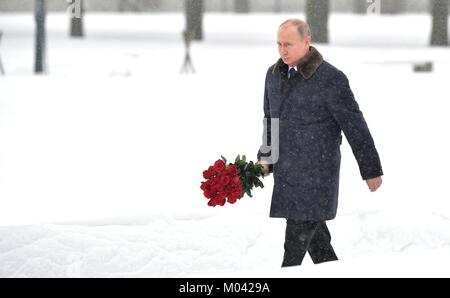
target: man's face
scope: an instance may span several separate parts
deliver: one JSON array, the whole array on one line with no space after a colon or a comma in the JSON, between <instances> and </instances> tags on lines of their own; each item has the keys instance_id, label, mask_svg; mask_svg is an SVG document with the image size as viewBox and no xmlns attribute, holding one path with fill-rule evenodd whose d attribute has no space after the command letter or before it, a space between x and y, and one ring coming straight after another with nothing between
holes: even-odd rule
<instances>
[{"instance_id":1,"label":"man's face","mask_svg":"<svg viewBox=\"0 0 450 298\"><path fill-rule=\"evenodd\" d=\"M278 49L280 56L285 64L292 66L294 66L308 53L310 45L311 38L308 36L302 39L296 27L296 26L289 25L279 28L277 36Z\"/></svg>"}]
</instances>

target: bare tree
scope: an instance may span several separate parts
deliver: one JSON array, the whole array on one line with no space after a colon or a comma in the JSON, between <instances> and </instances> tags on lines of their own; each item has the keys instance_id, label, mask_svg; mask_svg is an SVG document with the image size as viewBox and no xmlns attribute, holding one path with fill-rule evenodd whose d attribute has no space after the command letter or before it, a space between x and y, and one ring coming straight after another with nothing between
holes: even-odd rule
<instances>
[{"instance_id":1,"label":"bare tree","mask_svg":"<svg viewBox=\"0 0 450 298\"><path fill-rule=\"evenodd\" d=\"M0 56L0 74L4 75L5 73L1 58L1 54ZM0 31L0 43L1 45L1 41L3 34L3 33L4 32Z\"/></svg>"},{"instance_id":2,"label":"bare tree","mask_svg":"<svg viewBox=\"0 0 450 298\"><path fill-rule=\"evenodd\" d=\"M70 36L73 37L82 37L84 36L83 23L83 17L84 11L83 0L74 0L70 5L71 16L70 29Z\"/></svg>"},{"instance_id":3,"label":"bare tree","mask_svg":"<svg viewBox=\"0 0 450 298\"><path fill-rule=\"evenodd\" d=\"M274 12L278 13L282 12L282 4L281 0L274 0Z\"/></svg>"},{"instance_id":4,"label":"bare tree","mask_svg":"<svg viewBox=\"0 0 450 298\"><path fill-rule=\"evenodd\" d=\"M432 0L432 26L431 41L431 45L440 46L449 46L448 39L448 26L449 4L449 0Z\"/></svg>"},{"instance_id":5,"label":"bare tree","mask_svg":"<svg viewBox=\"0 0 450 298\"><path fill-rule=\"evenodd\" d=\"M143 1L146 6L146 8L151 10L154 11L161 10L164 0L150 0L152 1L146 0L140 0Z\"/></svg>"},{"instance_id":6,"label":"bare tree","mask_svg":"<svg viewBox=\"0 0 450 298\"><path fill-rule=\"evenodd\" d=\"M235 0L234 2L234 6L235 12L240 13L248 13L250 10L250 5L249 0Z\"/></svg>"},{"instance_id":7,"label":"bare tree","mask_svg":"<svg viewBox=\"0 0 450 298\"><path fill-rule=\"evenodd\" d=\"M203 0L185 0L184 3L185 3L186 25L186 30L188 35L192 37L192 40L203 40L203 15L204 5Z\"/></svg>"},{"instance_id":8,"label":"bare tree","mask_svg":"<svg viewBox=\"0 0 450 298\"><path fill-rule=\"evenodd\" d=\"M311 28L312 41L318 43L328 43L328 28L329 6L329 0L307 0L307 10L306 8L307 14L307 21Z\"/></svg>"},{"instance_id":9,"label":"bare tree","mask_svg":"<svg viewBox=\"0 0 450 298\"><path fill-rule=\"evenodd\" d=\"M225 0L221 0L221 11L224 12L228 11L228 4L227 2L229 1Z\"/></svg>"},{"instance_id":10,"label":"bare tree","mask_svg":"<svg viewBox=\"0 0 450 298\"><path fill-rule=\"evenodd\" d=\"M381 2L380 6L382 15L383 14L396 14L400 13L404 10L405 6L405 4L404 0L380 0Z\"/></svg>"},{"instance_id":11,"label":"bare tree","mask_svg":"<svg viewBox=\"0 0 450 298\"><path fill-rule=\"evenodd\" d=\"M353 8L355 13L358 14L365 14L367 11L368 5L367 0L353 0Z\"/></svg>"},{"instance_id":12,"label":"bare tree","mask_svg":"<svg viewBox=\"0 0 450 298\"><path fill-rule=\"evenodd\" d=\"M35 37L35 74L44 73L45 61L45 49L46 47L45 40L46 42L45 25L46 9L44 0L35 0L35 20L36 24Z\"/></svg>"},{"instance_id":13,"label":"bare tree","mask_svg":"<svg viewBox=\"0 0 450 298\"><path fill-rule=\"evenodd\" d=\"M163 0L120 0L118 3L118 10L121 12L134 11L132 12L153 11L157 11L161 9L162 4Z\"/></svg>"}]
</instances>

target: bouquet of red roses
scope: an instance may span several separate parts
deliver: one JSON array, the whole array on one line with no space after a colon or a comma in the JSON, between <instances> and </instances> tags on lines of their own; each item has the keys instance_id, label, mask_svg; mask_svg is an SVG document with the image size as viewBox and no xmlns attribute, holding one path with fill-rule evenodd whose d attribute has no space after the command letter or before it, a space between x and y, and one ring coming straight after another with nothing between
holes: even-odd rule
<instances>
[{"instance_id":1,"label":"bouquet of red roses","mask_svg":"<svg viewBox=\"0 0 450 298\"><path fill-rule=\"evenodd\" d=\"M203 173L203 177L208 180L201 182L201 188L203 190L205 198L209 199L208 205L213 207L217 205L223 206L226 202L233 204L239 199L240 199L246 194L252 198L251 189L254 187L264 187L263 183L260 181L259 177L264 177L264 169L262 165L251 162L253 161L247 162L244 154L240 159L240 154L236 158L234 163L229 163L227 166L227 160L223 156L207 169Z\"/></svg>"}]
</instances>

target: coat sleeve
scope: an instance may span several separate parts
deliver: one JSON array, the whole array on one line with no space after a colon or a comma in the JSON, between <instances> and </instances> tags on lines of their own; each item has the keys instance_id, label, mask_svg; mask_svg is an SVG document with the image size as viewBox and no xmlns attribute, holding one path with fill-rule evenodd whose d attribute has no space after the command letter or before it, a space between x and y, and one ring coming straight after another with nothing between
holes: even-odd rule
<instances>
[{"instance_id":1,"label":"coat sleeve","mask_svg":"<svg viewBox=\"0 0 450 298\"><path fill-rule=\"evenodd\" d=\"M332 83L332 91L326 98L328 108L333 117L337 122L344 133L350 145L359 167L360 173L363 180L365 180L383 175L380 159L373 140L366 122L352 91L349 85L349 81L344 73L340 71L336 79Z\"/></svg>"},{"instance_id":2,"label":"coat sleeve","mask_svg":"<svg viewBox=\"0 0 450 298\"><path fill-rule=\"evenodd\" d=\"M259 149L257 155L257 160L261 162L261 157L266 157L271 155L271 149L270 151L271 141L271 119L270 106L268 96L268 83L269 75L271 68L268 69L266 76L264 90L264 97L263 108L264 114L263 125L263 129L262 144ZM273 173L273 164L269 164L269 173Z\"/></svg>"}]
</instances>

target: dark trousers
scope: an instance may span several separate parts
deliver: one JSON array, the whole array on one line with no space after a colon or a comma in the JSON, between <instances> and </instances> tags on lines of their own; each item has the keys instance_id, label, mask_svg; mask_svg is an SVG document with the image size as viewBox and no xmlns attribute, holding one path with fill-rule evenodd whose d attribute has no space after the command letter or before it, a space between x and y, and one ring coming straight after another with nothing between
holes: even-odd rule
<instances>
[{"instance_id":1,"label":"dark trousers","mask_svg":"<svg viewBox=\"0 0 450 298\"><path fill-rule=\"evenodd\" d=\"M287 223L286 230L284 248L285 249L282 267L301 265L306 252L310 254L312 261L316 264L325 262L338 260L338 259L330 242L331 240L331 235L326 225L325 221L318 222L308 221L300 221L291 219L287 219Z\"/></svg>"}]
</instances>

